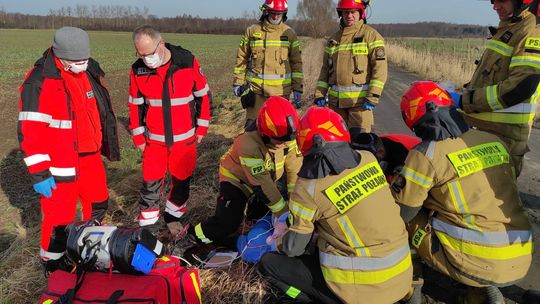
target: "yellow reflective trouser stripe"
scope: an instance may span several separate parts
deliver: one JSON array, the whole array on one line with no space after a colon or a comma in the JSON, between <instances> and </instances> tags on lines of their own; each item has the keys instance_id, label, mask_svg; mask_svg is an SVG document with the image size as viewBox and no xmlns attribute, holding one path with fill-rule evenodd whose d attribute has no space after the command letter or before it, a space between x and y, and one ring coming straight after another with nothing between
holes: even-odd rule
<instances>
[{"instance_id":1,"label":"yellow reflective trouser stripe","mask_svg":"<svg viewBox=\"0 0 540 304\"><path fill-rule=\"evenodd\" d=\"M494 40L489 40L487 44L486 48L490 50L494 51L504 56L509 57L511 56L514 48L500 41Z\"/></svg>"},{"instance_id":2,"label":"yellow reflective trouser stripe","mask_svg":"<svg viewBox=\"0 0 540 304\"><path fill-rule=\"evenodd\" d=\"M368 271L361 271L363 272L330 268L321 266L322 273L326 281L341 284L371 284L371 285L383 283L397 276L407 270L412 265L410 253L403 260L394 266L384 270Z\"/></svg>"},{"instance_id":3,"label":"yellow reflective trouser stripe","mask_svg":"<svg viewBox=\"0 0 540 304\"><path fill-rule=\"evenodd\" d=\"M369 86L375 87L378 88L383 89L385 84L384 82L377 80L371 80L369 84Z\"/></svg>"},{"instance_id":4,"label":"yellow reflective trouser stripe","mask_svg":"<svg viewBox=\"0 0 540 304\"><path fill-rule=\"evenodd\" d=\"M292 74L292 78L303 79L304 75L303 73L299 72L293 72Z\"/></svg>"},{"instance_id":5,"label":"yellow reflective trouser stripe","mask_svg":"<svg viewBox=\"0 0 540 304\"><path fill-rule=\"evenodd\" d=\"M208 244L212 243L212 240L209 239L204 235L201 224L200 223L195 226L195 233L196 235L203 243Z\"/></svg>"},{"instance_id":6,"label":"yellow reflective trouser stripe","mask_svg":"<svg viewBox=\"0 0 540 304\"><path fill-rule=\"evenodd\" d=\"M289 203L289 208L291 213L307 221L311 222L313 219L315 215L315 211L311 209L305 207L300 204L300 203L290 200Z\"/></svg>"},{"instance_id":7,"label":"yellow reflective trouser stripe","mask_svg":"<svg viewBox=\"0 0 540 304\"><path fill-rule=\"evenodd\" d=\"M486 89L486 98L490 107L493 111L498 110L503 108L503 107L498 98L498 93L497 91L498 85L491 85L493 86L488 86Z\"/></svg>"},{"instance_id":8,"label":"yellow reflective trouser stripe","mask_svg":"<svg viewBox=\"0 0 540 304\"><path fill-rule=\"evenodd\" d=\"M328 88L329 86L330 85L326 82L322 81L317 81L317 87L324 88Z\"/></svg>"},{"instance_id":9,"label":"yellow reflective trouser stripe","mask_svg":"<svg viewBox=\"0 0 540 304\"><path fill-rule=\"evenodd\" d=\"M365 97L367 96L367 91L347 92L339 92L332 89L329 90L329 95L334 97L342 99L345 98L353 99Z\"/></svg>"},{"instance_id":10,"label":"yellow reflective trouser stripe","mask_svg":"<svg viewBox=\"0 0 540 304\"><path fill-rule=\"evenodd\" d=\"M401 173L404 177L406 179L420 186L425 188L429 188L431 187L433 183L433 179L426 176L408 167L404 166L401 172Z\"/></svg>"},{"instance_id":11,"label":"yellow reflective trouser stripe","mask_svg":"<svg viewBox=\"0 0 540 304\"><path fill-rule=\"evenodd\" d=\"M301 292L302 291L292 286L291 286L287 289L286 294L293 299L296 299L297 297Z\"/></svg>"},{"instance_id":12,"label":"yellow reflective trouser stripe","mask_svg":"<svg viewBox=\"0 0 540 304\"><path fill-rule=\"evenodd\" d=\"M240 161L241 164L246 166L248 167L252 167L262 165L264 165L264 160L259 158L249 158L239 157Z\"/></svg>"},{"instance_id":13,"label":"yellow reflective trouser stripe","mask_svg":"<svg viewBox=\"0 0 540 304\"><path fill-rule=\"evenodd\" d=\"M510 68L518 66L527 66L535 68L540 69L540 59L539 57L531 56L515 56L511 58Z\"/></svg>"},{"instance_id":14,"label":"yellow reflective trouser stripe","mask_svg":"<svg viewBox=\"0 0 540 304\"><path fill-rule=\"evenodd\" d=\"M336 219L342 231L346 237L348 241L350 246L356 251L357 256L366 256L370 258L371 254L368 248L364 244L361 240L349 219L348 215L344 215Z\"/></svg>"},{"instance_id":15,"label":"yellow reflective trouser stripe","mask_svg":"<svg viewBox=\"0 0 540 304\"><path fill-rule=\"evenodd\" d=\"M280 197L279 201L273 204L269 205L268 206L269 209L274 213L281 211L286 205L285 200L284 201L283 197Z\"/></svg>"},{"instance_id":16,"label":"yellow reflective trouser stripe","mask_svg":"<svg viewBox=\"0 0 540 304\"><path fill-rule=\"evenodd\" d=\"M462 215L466 225L470 228L478 231L482 231L480 227L477 226L474 215L470 214L470 211L466 200L464 196L462 188L459 181L448 183L448 186L452 201L457 212Z\"/></svg>"},{"instance_id":17,"label":"yellow reflective trouser stripe","mask_svg":"<svg viewBox=\"0 0 540 304\"><path fill-rule=\"evenodd\" d=\"M194 272L193 272L189 274L196 293L199 300L199 303L202 303L202 299L200 291L200 288L196 278L196 276Z\"/></svg>"},{"instance_id":18,"label":"yellow reflective trouser stripe","mask_svg":"<svg viewBox=\"0 0 540 304\"><path fill-rule=\"evenodd\" d=\"M449 235L436 230L435 232L441 243L455 251L463 253L472 256L489 259L502 260L506 260L528 255L532 254L533 250L532 241L504 246L505 247L492 247L476 244L464 242L454 238Z\"/></svg>"},{"instance_id":19,"label":"yellow reflective trouser stripe","mask_svg":"<svg viewBox=\"0 0 540 304\"><path fill-rule=\"evenodd\" d=\"M246 72L246 68L235 68L234 70L234 74L244 74Z\"/></svg>"},{"instance_id":20,"label":"yellow reflective trouser stripe","mask_svg":"<svg viewBox=\"0 0 540 304\"><path fill-rule=\"evenodd\" d=\"M535 113L520 114L516 113L488 112L490 113L480 113L466 114L469 116L481 120L500 123L517 124L529 124L533 122L535 115Z\"/></svg>"},{"instance_id":21,"label":"yellow reflective trouser stripe","mask_svg":"<svg viewBox=\"0 0 540 304\"><path fill-rule=\"evenodd\" d=\"M293 183L289 183L288 185L287 183L288 193L289 193L293 192L295 187L295 184Z\"/></svg>"},{"instance_id":22,"label":"yellow reflective trouser stripe","mask_svg":"<svg viewBox=\"0 0 540 304\"><path fill-rule=\"evenodd\" d=\"M241 184L249 193L253 193L253 190L249 186L244 183L227 169L221 166L219 168L219 173L226 177L231 179Z\"/></svg>"}]
</instances>

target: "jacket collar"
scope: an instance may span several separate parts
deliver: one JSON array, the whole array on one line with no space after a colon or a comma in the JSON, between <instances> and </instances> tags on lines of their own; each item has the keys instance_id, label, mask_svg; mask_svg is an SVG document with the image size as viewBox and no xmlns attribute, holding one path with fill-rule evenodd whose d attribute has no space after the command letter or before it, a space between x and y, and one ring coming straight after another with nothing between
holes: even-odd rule
<instances>
[{"instance_id":1,"label":"jacket collar","mask_svg":"<svg viewBox=\"0 0 540 304\"><path fill-rule=\"evenodd\" d=\"M43 57L38 60L34 66L43 65L43 76L47 78L60 79L61 77L61 72L58 68L55 61L55 56L51 47L43 53ZM87 71L93 78L98 79L105 76L105 72L101 68L98 62L93 59L94 58L89 58Z\"/></svg>"}]
</instances>

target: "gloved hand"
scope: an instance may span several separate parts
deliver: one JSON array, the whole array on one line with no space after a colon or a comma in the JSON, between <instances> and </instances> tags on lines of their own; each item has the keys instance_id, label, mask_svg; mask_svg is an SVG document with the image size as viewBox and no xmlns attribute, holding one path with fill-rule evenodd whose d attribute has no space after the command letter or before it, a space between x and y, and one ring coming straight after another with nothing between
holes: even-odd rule
<instances>
[{"instance_id":1,"label":"gloved hand","mask_svg":"<svg viewBox=\"0 0 540 304\"><path fill-rule=\"evenodd\" d=\"M461 94L458 93L454 91L455 92L449 92L449 94L453 101L456 108L461 108L461 98L462 98Z\"/></svg>"},{"instance_id":2,"label":"gloved hand","mask_svg":"<svg viewBox=\"0 0 540 304\"><path fill-rule=\"evenodd\" d=\"M242 86L236 85L234 85L233 88L233 92L234 96L239 97L241 96L243 91L242 90Z\"/></svg>"},{"instance_id":3,"label":"gloved hand","mask_svg":"<svg viewBox=\"0 0 540 304\"><path fill-rule=\"evenodd\" d=\"M34 190L38 193L46 197L46 198L50 198L52 195L52 189L56 189L57 188L55 182L54 177L50 177L40 182L33 185Z\"/></svg>"},{"instance_id":4,"label":"gloved hand","mask_svg":"<svg viewBox=\"0 0 540 304\"><path fill-rule=\"evenodd\" d=\"M320 97L314 100L314 104L320 107L324 107L328 105L328 101L323 97Z\"/></svg>"},{"instance_id":5,"label":"gloved hand","mask_svg":"<svg viewBox=\"0 0 540 304\"><path fill-rule=\"evenodd\" d=\"M361 106L363 110L373 111L376 107L376 105L370 102L366 99L365 98Z\"/></svg>"},{"instance_id":6,"label":"gloved hand","mask_svg":"<svg viewBox=\"0 0 540 304\"><path fill-rule=\"evenodd\" d=\"M293 104L297 109L301 108L302 104L302 93L297 91L293 91Z\"/></svg>"}]
</instances>

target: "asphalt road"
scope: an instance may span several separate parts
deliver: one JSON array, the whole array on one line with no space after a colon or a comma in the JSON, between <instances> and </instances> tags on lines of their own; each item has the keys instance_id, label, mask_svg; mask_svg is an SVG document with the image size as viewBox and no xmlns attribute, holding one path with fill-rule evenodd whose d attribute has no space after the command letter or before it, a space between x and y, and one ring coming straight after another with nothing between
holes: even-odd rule
<instances>
[{"instance_id":1,"label":"asphalt road","mask_svg":"<svg viewBox=\"0 0 540 304\"><path fill-rule=\"evenodd\" d=\"M523 203L528 214L534 231L535 245L535 252L532 266L526 278L516 286L509 287L502 289L508 303L522 303L521 296L524 291L528 289L540 290L540 241L540 129L535 128L532 133L529 145L531 150L525 157L524 169L518 181ZM402 120L399 108L401 96L412 82L419 79L417 75L390 66L388 79L379 105L375 111L375 125L374 132L382 134L389 133L401 133L412 134ZM427 279L423 289L425 303L455 303L456 295L464 293L463 287L452 283L444 277L426 269L425 277Z\"/></svg>"}]
</instances>

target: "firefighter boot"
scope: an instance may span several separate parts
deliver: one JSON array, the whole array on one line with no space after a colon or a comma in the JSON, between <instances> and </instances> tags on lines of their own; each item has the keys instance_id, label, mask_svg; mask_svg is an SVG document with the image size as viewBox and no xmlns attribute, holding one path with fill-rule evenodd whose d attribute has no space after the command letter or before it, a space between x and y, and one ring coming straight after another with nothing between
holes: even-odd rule
<instances>
[{"instance_id":1,"label":"firefighter boot","mask_svg":"<svg viewBox=\"0 0 540 304\"><path fill-rule=\"evenodd\" d=\"M474 287L468 286L466 295L459 302L463 304L504 304L504 298L502 294L498 288L493 286L481 287Z\"/></svg>"},{"instance_id":2,"label":"firefighter boot","mask_svg":"<svg viewBox=\"0 0 540 304\"><path fill-rule=\"evenodd\" d=\"M57 270L63 270L61 271L71 272L74 270L75 266L73 262L64 254L60 259L54 260L41 260L41 262L44 272L44 276L47 278L52 273Z\"/></svg>"}]
</instances>

